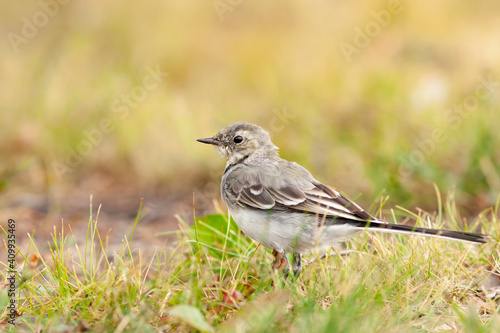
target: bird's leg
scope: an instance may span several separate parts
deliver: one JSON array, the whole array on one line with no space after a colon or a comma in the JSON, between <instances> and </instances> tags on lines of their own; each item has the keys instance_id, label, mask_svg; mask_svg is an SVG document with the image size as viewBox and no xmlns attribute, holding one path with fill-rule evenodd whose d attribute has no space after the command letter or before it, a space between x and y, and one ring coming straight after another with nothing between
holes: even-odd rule
<instances>
[{"instance_id":1,"label":"bird's leg","mask_svg":"<svg viewBox=\"0 0 500 333\"><path fill-rule=\"evenodd\" d=\"M300 253L295 252L293 255L292 270L295 277L296 279L299 276L302 270L302 258Z\"/></svg>"},{"instance_id":2,"label":"bird's leg","mask_svg":"<svg viewBox=\"0 0 500 333\"><path fill-rule=\"evenodd\" d=\"M288 261L284 252L279 252L275 250L273 250L273 255L275 258L272 265L273 269L278 270L282 270L286 265L287 267Z\"/></svg>"}]
</instances>

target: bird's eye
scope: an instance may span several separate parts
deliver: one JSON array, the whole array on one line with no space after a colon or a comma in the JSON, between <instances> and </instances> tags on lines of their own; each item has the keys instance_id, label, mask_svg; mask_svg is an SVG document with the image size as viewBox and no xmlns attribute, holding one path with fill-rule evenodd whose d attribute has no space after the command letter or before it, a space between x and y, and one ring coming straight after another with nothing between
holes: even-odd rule
<instances>
[{"instance_id":1,"label":"bird's eye","mask_svg":"<svg viewBox=\"0 0 500 333\"><path fill-rule=\"evenodd\" d=\"M243 137L238 135L239 136L235 136L233 139L234 142L237 143L237 144L242 142L243 141Z\"/></svg>"}]
</instances>

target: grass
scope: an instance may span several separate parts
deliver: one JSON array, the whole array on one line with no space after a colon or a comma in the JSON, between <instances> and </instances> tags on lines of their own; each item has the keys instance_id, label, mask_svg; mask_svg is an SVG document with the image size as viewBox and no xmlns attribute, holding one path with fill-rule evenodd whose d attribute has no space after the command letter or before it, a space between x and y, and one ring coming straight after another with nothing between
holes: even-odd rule
<instances>
[{"instance_id":1,"label":"grass","mask_svg":"<svg viewBox=\"0 0 500 333\"><path fill-rule=\"evenodd\" d=\"M98 231L98 214L91 212L85 244L78 244L73 234L63 226L53 234L50 253L40 253L34 241L24 253L18 252L18 311L20 316L16 318L16 330L4 323L2 329L9 331L68 331L89 330L99 332L150 332L163 331L184 332L189 331L216 332L427 332L433 330L471 332L494 332L500 324L499 301L488 297L482 288L489 271L500 270L498 203L495 207L483 212L464 228L471 230L480 230L492 236L492 241L485 245L480 245L425 238L365 233L346 244L351 254L344 256L336 255L333 249L330 257L321 259L312 254L306 258L312 261L298 279L285 279L270 268L271 252L256 244L240 233L233 221L221 214L198 218L192 227L181 221L177 241L156 251L153 255L144 255L141 249L130 249L128 237L123 238L121 253L108 253L106 241ZM434 215L422 211L417 215L402 209L392 212L395 217L405 216L415 218L420 226L459 229L463 221L457 213L453 197L449 196ZM0 309L7 305L6 288L0 291Z\"/></svg>"}]
</instances>

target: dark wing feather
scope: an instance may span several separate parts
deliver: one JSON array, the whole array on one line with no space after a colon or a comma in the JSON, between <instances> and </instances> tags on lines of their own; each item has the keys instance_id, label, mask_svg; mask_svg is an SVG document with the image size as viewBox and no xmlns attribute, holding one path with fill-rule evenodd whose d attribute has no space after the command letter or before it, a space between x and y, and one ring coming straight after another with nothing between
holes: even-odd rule
<instances>
[{"instance_id":1,"label":"dark wing feather","mask_svg":"<svg viewBox=\"0 0 500 333\"><path fill-rule=\"evenodd\" d=\"M327 218L333 223L335 218L359 221L370 220L376 220L363 210L356 204L345 197L335 190L328 187L320 183L314 182L307 183L304 189L289 184L281 187L265 187L257 179L241 178L232 183L231 189L239 205L253 208L266 210L273 208L277 210L284 210L312 214Z\"/></svg>"},{"instance_id":2,"label":"dark wing feather","mask_svg":"<svg viewBox=\"0 0 500 333\"><path fill-rule=\"evenodd\" d=\"M251 185L247 184L243 184L243 186L233 186L233 192L237 195L239 204L259 209L263 209L265 210L273 208L275 205L275 200L265 188L261 185L257 184Z\"/></svg>"},{"instance_id":3,"label":"dark wing feather","mask_svg":"<svg viewBox=\"0 0 500 333\"><path fill-rule=\"evenodd\" d=\"M362 219L363 220L377 220L365 211L358 205L335 190L323 184L316 182L313 190L307 192L309 197L313 202L318 203L327 207L331 207L349 214L353 214L356 220Z\"/></svg>"}]
</instances>

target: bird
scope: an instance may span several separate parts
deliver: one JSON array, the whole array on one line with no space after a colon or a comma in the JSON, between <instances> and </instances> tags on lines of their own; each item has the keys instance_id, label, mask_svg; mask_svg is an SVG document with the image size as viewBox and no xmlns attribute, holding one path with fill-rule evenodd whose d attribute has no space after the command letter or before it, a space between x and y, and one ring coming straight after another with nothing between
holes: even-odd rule
<instances>
[{"instance_id":1,"label":"bird","mask_svg":"<svg viewBox=\"0 0 500 333\"><path fill-rule=\"evenodd\" d=\"M228 209L230 215L243 233L265 247L271 249L274 257L272 267L277 270L291 270L297 278L302 270L302 254L316 250L322 251L344 242L364 230L369 230L390 233L426 236L477 243L487 243L489 235L457 231L424 228L386 222L371 215L336 189L326 185L315 179L310 172L300 165L281 158L278 153L278 147L273 144L269 133L260 126L246 122L237 122L222 129L213 137L197 139L198 142L215 146L220 155L227 160L221 182L221 196ZM287 254L293 254L292 264L287 258Z\"/></svg>"}]
</instances>

